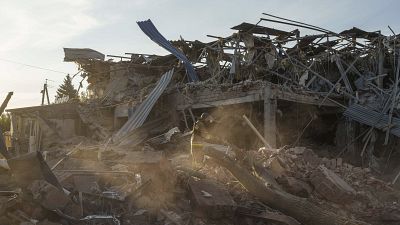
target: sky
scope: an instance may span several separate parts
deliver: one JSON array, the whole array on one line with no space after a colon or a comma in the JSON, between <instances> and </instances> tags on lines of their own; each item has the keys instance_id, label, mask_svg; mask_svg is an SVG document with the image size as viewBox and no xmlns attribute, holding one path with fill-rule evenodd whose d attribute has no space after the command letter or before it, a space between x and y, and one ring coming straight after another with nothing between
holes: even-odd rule
<instances>
[{"instance_id":1,"label":"sky","mask_svg":"<svg viewBox=\"0 0 400 225\"><path fill-rule=\"evenodd\" d=\"M160 32L169 40L175 40L181 37L188 40L212 41L205 35L227 36L235 32L229 28L244 22L257 23L262 16L263 12L319 26L337 32L354 27L354 26L369 31L381 30L383 34L390 34L388 24L396 33L400 33L400 19L397 11L400 7L400 1L394 0L293 0L225 0L196 0L122 0L116 1L99 0L0 0L0 103L10 90L14 92L7 108L14 108L41 105L41 90L46 79L48 79L50 100L54 101L55 91L67 74L74 75L77 71L77 66L70 62L63 62L63 47L80 48L92 48L105 54L122 55L128 52L154 54L167 54L167 52L149 39L137 26L136 21L151 19ZM294 27L265 22L260 25L281 29L293 30ZM81 80L77 77L74 81L76 86ZM41 67L49 70L34 68Z\"/></svg>"}]
</instances>

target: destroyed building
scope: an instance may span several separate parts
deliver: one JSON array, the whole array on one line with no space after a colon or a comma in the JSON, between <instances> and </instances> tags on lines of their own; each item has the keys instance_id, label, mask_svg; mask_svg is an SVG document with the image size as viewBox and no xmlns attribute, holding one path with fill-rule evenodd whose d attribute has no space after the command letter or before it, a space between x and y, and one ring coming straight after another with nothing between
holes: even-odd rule
<instances>
[{"instance_id":1,"label":"destroyed building","mask_svg":"<svg viewBox=\"0 0 400 225\"><path fill-rule=\"evenodd\" d=\"M12 116L12 150L3 153L8 162L3 168L15 177L13 186L21 188L21 192L9 192L7 196L14 204L2 207L6 213L2 218L12 224L50 224L42 221L52 221L56 224L317 224L396 224L400 222L399 195L396 185L399 174L397 144L400 136L398 98L400 62L398 36L365 31L355 27L338 33L319 27L271 15L263 14L268 18L262 18L257 24L243 23L233 27L234 33L229 37L208 36L216 40L208 43L187 40L167 41L150 20L138 22L140 29L153 41L171 53L163 56L126 52L124 56L106 55L92 49L64 48L64 61L76 63L79 71L75 76L87 81L88 100L79 103L73 102L7 110ZM190 138L194 126L205 111L219 121L208 133L216 139L203 150L209 158L202 167L193 169L190 162ZM263 25L267 23L278 23L313 31L312 35L302 35L299 29L280 30ZM32 201L22 210L19 200L22 193L27 193ZM42 168L33 171L31 176L21 168ZM40 213L33 210L35 203L40 205Z\"/></svg>"},{"instance_id":2,"label":"destroyed building","mask_svg":"<svg viewBox=\"0 0 400 225\"><path fill-rule=\"evenodd\" d=\"M72 103L65 103L63 104L56 104L41 106L23 108L11 109L7 111L12 114L12 124L11 131L14 138L14 150L19 153L34 152L43 149L49 148L51 146L42 146L42 144L51 144L58 140L59 141L71 138L75 136L79 136L84 134L81 121L77 111L79 105Z\"/></svg>"}]
</instances>

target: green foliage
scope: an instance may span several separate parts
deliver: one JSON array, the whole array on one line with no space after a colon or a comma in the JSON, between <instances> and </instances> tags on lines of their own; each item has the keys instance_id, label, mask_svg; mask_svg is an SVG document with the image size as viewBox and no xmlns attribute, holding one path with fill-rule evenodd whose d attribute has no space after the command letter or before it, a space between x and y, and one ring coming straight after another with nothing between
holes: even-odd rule
<instances>
[{"instance_id":1,"label":"green foliage","mask_svg":"<svg viewBox=\"0 0 400 225\"><path fill-rule=\"evenodd\" d=\"M72 83L72 79L68 74L64 79L63 84L60 85L56 92L57 92L56 99L60 98L67 97L71 100L73 99L77 99L79 97L78 92L75 88Z\"/></svg>"},{"instance_id":2,"label":"green foliage","mask_svg":"<svg viewBox=\"0 0 400 225\"><path fill-rule=\"evenodd\" d=\"M87 92L82 91L80 94L80 101L83 102L87 102L89 99Z\"/></svg>"},{"instance_id":3,"label":"green foliage","mask_svg":"<svg viewBox=\"0 0 400 225\"><path fill-rule=\"evenodd\" d=\"M0 116L0 127L3 132L8 131L10 130L11 124L11 119L9 114L8 114L5 113Z\"/></svg>"}]
</instances>

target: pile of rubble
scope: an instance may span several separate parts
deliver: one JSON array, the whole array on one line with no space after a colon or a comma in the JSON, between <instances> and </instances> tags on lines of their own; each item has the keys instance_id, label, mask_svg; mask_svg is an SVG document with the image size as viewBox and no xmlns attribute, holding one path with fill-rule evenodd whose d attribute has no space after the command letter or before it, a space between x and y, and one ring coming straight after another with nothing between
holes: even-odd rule
<instances>
[{"instance_id":1,"label":"pile of rubble","mask_svg":"<svg viewBox=\"0 0 400 225\"><path fill-rule=\"evenodd\" d=\"M398 215L399 211L398 205L399 191L388 182L381 180L374 175L369 168L360 168L344 162L342 158L335 158L331 159L318 157L312 150L300 147L295 147L272 153L265 163L279 183L287 192L303 197L308 197L320 204L327 204L331 209L344 214L351 214L367 222L378 224L393 222Z\"/></svg>"},{"instance_id":2,"label":"pile of rubble","mask_svg":"<svg viewBox=\"0 0 400 225\"><path fill-rule=\"evenodd\" d=\"M266 14L281 21L263 18L256 24L243 23L232 28L237 32L228 37L212 37L218 39L209 43L197 41L167 41L149 20L137 23L149 38L172 54L164 56L128 53L129 57L108 55L113 59L105 60L105 55L90 49L65 49L65 61L78 63L80 76L89 83L87 101L10 110L12 117L12 146L8 148L0 141L0 150L4 158L0 164L0 224L24 225L115 224L174 224L178 225L227 224L259 225L264 224L326 224L331 225L400 224L399 192L375 172L382 172L377 162L387 162L398 153L395 148L399 139L399 78L400 64L398 35L387 36L377 32L369 32L354 28L337 33L318 27ZM210 107L219 107L225 125L214 130L216 142L204 148L204 161L193 163L190 153L189 138L201 111L211 111ZM310 126L320 125L316 132L329 129L328 134L337 134L336 157L321 157L319 149L276 147L281 146L297 146ZM319 32L314 35L301 36L299 30L285 31L262 26L265 21L300 27ZM364 168L351 165L349 157L337 158L348 152L362 161L367 160L369 167ZM302 128L293 132L293 123L301 123ZM0 108L2 113L12 93ZM264 123L251 123L262 118ZM301 103L303 112L297 109ZM266 147L256 151L261 145Z\"/></svg>"},{"instance_id":3,"label":"pile of rubble","mask_svg":"<svg viewBox=\"0 0 400 225\"><path fill-rule=\"evenodd\" d=\"M321 212L327 212L352 224L396 224L400 222L399 191L390 184L377 178L368 168L355 167L339 158L330 159L318 156L311 149L300 147L281 149L273 149L263 148L257 151L247 151L240 157L234 153L223 152L207 147L205 160L200 167L194 166L188 153L188 136L174 133L166 143L153 141L135 150L95 144L91 140L76 139L63 146L64 150L47 152L44 159L40 152L30 153L7 160L9 168L3 168L1 173L2 201L0 224L39 224L43 225L72 224L202 224L285 224L289 225L304 224L318 224L318 219L309 215L298 217L297 211L303 210L298 205L279 207L286 204L285 196L307 202ZM268 191L280 193L283 199L268 199ZM325 221L325 224L341 224L336 221ZM272 201L280 201L276 207ZM150 146L158 146L157 150ZM240 173L248 174L243 177Z\"/></svg>"}]
</instances>

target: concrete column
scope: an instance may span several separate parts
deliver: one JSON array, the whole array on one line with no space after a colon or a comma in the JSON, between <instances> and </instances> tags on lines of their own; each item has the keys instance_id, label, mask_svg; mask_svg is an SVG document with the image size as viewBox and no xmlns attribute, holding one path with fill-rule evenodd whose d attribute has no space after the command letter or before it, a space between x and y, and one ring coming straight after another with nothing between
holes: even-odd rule
<instances>
[{"instance_id":1,"label":"concrete column","mask_svg":"<svg viewBox=\"0 0 400 225\"><path fill-rule=\"evenodd\" d=\"M378 56L378 75L380 75L384 74L384 53L382 49L379 49ZM378 80L377 84L379 88L383 88L383 77L379 77Z\"/></svg>"},{"instance_id":2,"label":"concrete column","mask_svg":"<svg viewBox=\"0 0 400 225\"><path fill-rule=\"evenodd\" d=\"M277 131L276 130L276 117L277 101L270 86L266 86L264 89L264 137L271 147L275 148L277 147L276 138Z\"/></svg>"},{"instance_id":3,"label":"concrete column","mask_svg":"<svg viewBox=\"0 0 400 225\"><path fill-rule=\"evenodd\" d=\"M344 135L346 135L346 142L347 150L352 156L355 159L359 158L360 152L357 152L356 143L356 131L355 122L354 122L347 118L346 117L345 122L346 131Z\"/></svg>"}]
</instances>

